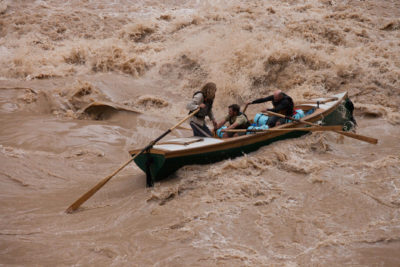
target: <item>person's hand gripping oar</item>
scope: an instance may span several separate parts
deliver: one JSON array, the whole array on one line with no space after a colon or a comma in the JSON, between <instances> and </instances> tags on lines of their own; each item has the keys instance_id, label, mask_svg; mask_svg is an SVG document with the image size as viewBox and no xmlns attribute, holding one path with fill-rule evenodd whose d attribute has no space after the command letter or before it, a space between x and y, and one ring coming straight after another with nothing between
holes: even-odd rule
<instances>
[{"instance_id":1,"label":"person's hand gripping oar","mask_svg":"<svg viewBox=\"0 0 400 267\"><path fill-rule=\"evenodd\" d=\"M334 132L356 139L373 144L377 144L378 141L379 140L374 138L357 134L349 132L339 131L334 131ZM277 116L283 118L284 118L301 123L313 126L320 126L320 125L302 120L296 119L290 116L285 116L285 115L269 111L264 112L268 114L268 115Z\"/></svg>"},{"instance_id":2,"label":"person's hand gripping oar","mask_svg":"<svg viewBox=\"0 0 400 267\"><path fill-rule=\"evenodd\" d=\"M143 153L144 152L150 149L160 140L168 134L174 129L180 125L185 121L195 115L201 109L198 109L193 112L180 121L179 123L169 129L157 138L149 143L149 144L138 153L126 162L124 164L111 174L104 178L96 185L94 187L84 194L71 205L67 208L66 212L71 213L78 209L80 206L92 196L101 188L114 176L131 162L137 157Z\"/></svg>"}]
</instances>

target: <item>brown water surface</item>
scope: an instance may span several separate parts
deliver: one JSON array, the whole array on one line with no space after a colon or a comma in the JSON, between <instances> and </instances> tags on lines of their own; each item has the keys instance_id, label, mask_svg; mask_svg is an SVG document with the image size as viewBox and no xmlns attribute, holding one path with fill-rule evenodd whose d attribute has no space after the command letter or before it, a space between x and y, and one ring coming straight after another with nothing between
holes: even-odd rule
<instances>
[{"instance_id":1,"label":"brown water surface","mask_svg":"<svg viewBox=\"0 0 400 267\"><path fill-rule=\"evenodd\" d=\"M71 265L84 266L400 266L400 58L400 3L396 1L299 1L192 1L188 0L160 1L2 1L0 8L0 265L35 266ZM129 159L128 150L142 147L186 116L185 105L195 91L207 81L214 81L218 87L214 108L217 118L225 116L227 104L243 104L281 88L298 101L347 91L356 106L357 133L379 138L377 146L329 133L315 133L296 139L276 143L239 158L203 166L186 166L153 188L145 188L145 174L134 164L127 166L74 214L65 214L65 209L81 195ZM177 129L166 138L190 136L192 131ZM251 117L264 105L252 105L247 112Z\"/></svg>"}]
</instances>

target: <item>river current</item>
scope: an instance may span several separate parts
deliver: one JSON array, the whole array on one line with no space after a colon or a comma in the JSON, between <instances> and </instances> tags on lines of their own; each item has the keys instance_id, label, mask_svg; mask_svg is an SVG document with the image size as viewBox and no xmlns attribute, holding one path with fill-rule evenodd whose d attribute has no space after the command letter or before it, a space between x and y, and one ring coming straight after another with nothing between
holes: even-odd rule
<instances>
[{"instance_id":1,"label":"river current","mask_svg":"<svg viewBox=\"0 0 400 267\"><path fill-rule=\"evenodd\" d=\"M225 1L182 0L46 1L0 0L0 265L9 266L352 266L400 266L400 113L400 1L345 0ZM300 101L347 91L356 108L357 133L379 139L379 144L373 145L327 132L309 134L300 138L277 142L241 157L212 164L186 166L152 188L146 188L145 175L135 164L128 165L72 215L64 210L79 197L129 159L128 150L141 148L187 115L186 105L195 91L210 80L218 85L213 111L219 121L226 115L228 105L235 103L241 105L280 89ZM188 123L164 138L191 136ZM268 104L251 105L246 113L251 117Z\"/></svg>"}]
</instances>

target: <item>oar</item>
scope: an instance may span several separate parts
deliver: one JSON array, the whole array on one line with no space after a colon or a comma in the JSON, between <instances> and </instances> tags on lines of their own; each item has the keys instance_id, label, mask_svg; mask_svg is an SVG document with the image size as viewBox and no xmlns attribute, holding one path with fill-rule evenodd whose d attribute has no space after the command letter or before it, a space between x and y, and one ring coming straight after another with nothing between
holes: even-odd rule
<instances>
[{"instance_id":1,"label":"oar","mask_svg":"<svg viewBox=\"0 0 400 267\"><path fill-rule=\"evenodd\" d=\"M356 134L351 132L339 131L333 131L335 132L351 138L357 139L363 141L373 144L377 144L378 143L378 139L362 135Z\"/></svg>"},{"instance_id":2,"label":"oar","mask_svg":"<svg viewBox=\"0 0 400 267\"><path fill-rule=\"evenodd\" d=\"M246 104L242 112L242 113L246 114L245 113L247 109L249 104Z\"/></svg>"},{"instance_id":3,"label":"oar","mask_svg":"<svg viewBox=\"0 0 400 267\"><path fill-rule=\"evenodd\" d=\"M197 110L187 116L183 119L177 124L169 129L157 138L151 142L137 154L130 159L126 162L124 164L111 174L104 178L95 186L83 195L71 205L67 208L66 212L71 213L78 209L79 207L93 195L101 188L114 176L131 162L137 157L143 153L144 152L150 149L160 140L185 121L196 114L200 109L197 109Z\"/></svg>"},{"instance_id":4,"label":"oar","mask_svg":"<svg viewBox=\"0 0 400 267\"><path fill-rule=\"evenodd\" d=\"M378 141L379 140L374 138L357 134L349 132L339 131L334 130L334 132L350 137L356 139L367 142L373 144L377 144ZM294 118L290 116L285 116L285 115L269 111L266 111L267 114L270 115L276 116L298 122L298 123L302 123L313 126L317 126L321 127L320 125L302 120L299 120Z\"/></svg>"},{"instance_id":5,"label":"oar","mask_svg":"<svg viewBox=\"0 0 400 267\"><path fill-rule=\"evenodd\" d=\"M339 99L336 97L331 97L323 100L317 101L319 100L308 100L296 102L294 103L299 104L317 104L317 103L321 104L325 104L329 102L331 102Z\"/></svg>"},{"instance_id":6,"label":"oar","mask_svg":"<svg viewBox=\"0 0 400 267\"><path fill-rule=\"evenodd\" d=\"M179 126L176 128L184 130L190 130L190 131L193 129L183 126Z\"/></svg>"},{"instance_id":7,"label":"oar","mask_svg":"<svg viewBox=\"0 0 400 267\"><path fill-rule=\"evenodd\" d=\"M220 131L225 132L232 132L236 133L251 132L282 132L301 131L334 131L341 130L342 126L338 125L334 126L327 126L311 127L293 128L273 129L223 129Z\"/></svg>"}]
</instances>

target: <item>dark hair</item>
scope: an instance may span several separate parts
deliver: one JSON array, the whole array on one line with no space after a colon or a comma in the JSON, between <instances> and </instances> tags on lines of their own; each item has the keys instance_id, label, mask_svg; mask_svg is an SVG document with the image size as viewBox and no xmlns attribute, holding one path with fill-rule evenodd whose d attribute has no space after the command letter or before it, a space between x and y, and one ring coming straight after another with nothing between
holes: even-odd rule
<instances>
[{"instance_id":1,"label":"dark hair","mask_svg":"<svg viewBox=\"0 0 400 267\"><path fill-rule=\"evenodd\" d=\"M233 104L228 107L238 114L240 113L240 106L237 104Z\"/></svg>"}]
</instances>

